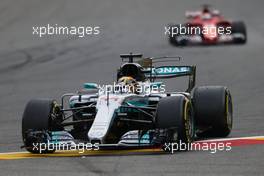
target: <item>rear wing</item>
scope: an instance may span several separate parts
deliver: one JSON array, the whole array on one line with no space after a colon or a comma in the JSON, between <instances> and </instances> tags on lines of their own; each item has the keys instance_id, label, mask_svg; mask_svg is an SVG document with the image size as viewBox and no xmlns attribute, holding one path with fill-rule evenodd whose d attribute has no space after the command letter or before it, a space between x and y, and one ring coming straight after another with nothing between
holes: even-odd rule
<instances>
[{"instance_id":1,"label":"rear wing","mask_svg":"<svg viewBox=\"0 0 264 176\"><path fill-rule=\"evenodd\" d=\"M158 78L159 79L172 78L176 77L189 76L189 80L188 87L186 91L189 92L195 87L196 75L196 66L162 66L158 67L154 67L146 69L144 71L146 77L153 81Z\"/></svg>"},{"instance_id":2,"label":"rear wing","mask_svg":"<svg viewBox=\"0 0 264 176\"><path fill-rule=\"evenodd\" d=\"M171 57L169 56L157 57L145 58L141 58L144 56L141 54L136 54L130 53L128 54L121 54L120 56L122 59L122 61L127 61L130 63L135 63L134 61L142 67L143 67L143 72L146 78L147 78L152 82L154 82L156 78L157 79L173 78L176 77L189 76L189 80L188 87L186 91L189 92L195 87L196 77L196 66L162 66L154 67L154 64L167 62L171 62L180 61L182 57L175 56Z\"/></svg>"},{"instance_id":3,"label":"rear wing","mask_svg":"<svg viewBox=\"0 0 264 176\"><path fill-rule=\"evenodd\" d=\"M179 60L176 61L178 61L182 58L178 57L161 57L157 58L145 58L138 61L138 62L144 69L143 71L146 77L147 78L151 80L149 81L153 81L156 79L160 79L173 78L177 77L188 76L189 77L189 81L187 90L185 91L190 92L195 87L196 77L196 66L162 66L154 67L153 64L158 63L164 62L175 61L175 58Z\"/></svg>"},{"instance_id":4,"label":"rear wing","mask_svg":"<svg viewBox=\"0 0 264 176\"><path fill-rule=\"evenodd\" d=\"M122 61L126 61L124 60L128 59L128 63L133 63L134 62L134 58L141 58L144 56L141 54L136 54L131 53L127 54L120 54L120 56L122 59Z\"/></svg>"}]
</instances>

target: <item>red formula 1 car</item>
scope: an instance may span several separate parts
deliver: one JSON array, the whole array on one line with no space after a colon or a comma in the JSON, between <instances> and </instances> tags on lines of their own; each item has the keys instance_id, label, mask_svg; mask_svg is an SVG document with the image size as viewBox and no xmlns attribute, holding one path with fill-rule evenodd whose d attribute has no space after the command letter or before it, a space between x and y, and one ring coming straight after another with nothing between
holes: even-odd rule
<instances>
[{"instance_id":1,"label":"red formula 1 car","mask_svg":"<svg viewBox=\"0 0 264 176\"><path fill-rule=\"evenodd\" d=\"M210 9L208 5L204 5L202 11L198 11L186 12L186 16L188 20L185 24L170 24L165 28L166 32L165 32L169 37L169 42L176 46L181 46L197 44L201 44L210 45L224 43L224 44L229 43L244 44L247 40L246 27L244 23L240 21L234 21L228 20L221 16L218 10Z\"/></svg>"}]
</instances>

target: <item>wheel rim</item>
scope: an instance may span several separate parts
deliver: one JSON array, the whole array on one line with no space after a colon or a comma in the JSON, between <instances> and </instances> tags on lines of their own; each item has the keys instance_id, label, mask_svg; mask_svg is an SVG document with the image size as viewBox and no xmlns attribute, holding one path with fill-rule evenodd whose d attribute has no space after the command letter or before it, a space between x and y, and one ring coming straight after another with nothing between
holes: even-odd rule
<instances>
[{"instance_id":1,"label":"wheel rim","mask_svg":"<svg viewBox=\"0 0 264 176\"><path fill-rule=\"evenodd\" d=\"M189 101L186 101L185 110L185 119L186 133L187 141L190 142L192 141L192 139L194 132L194 127L193 118L192 109L191 109Z\"/></svg>"},{"instance_id":2,"label":"wheel rim","mask_svg":"<svg viewBox=\"0 0 264 176\"><path fill-rule=\"evenodd\" d=\"M231 97L229 93L227 93L226 98L226 121L228 129L231 130L232 126L232 116L233 112L232 101Z\"/></svg>"}]
</instances>

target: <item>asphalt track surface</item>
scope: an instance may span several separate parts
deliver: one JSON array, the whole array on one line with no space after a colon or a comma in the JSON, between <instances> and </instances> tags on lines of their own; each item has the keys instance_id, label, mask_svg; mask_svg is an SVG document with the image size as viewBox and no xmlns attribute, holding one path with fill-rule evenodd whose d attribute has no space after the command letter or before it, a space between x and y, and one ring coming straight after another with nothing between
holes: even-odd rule
<instances>
[{"instance_id":1,"label":"asphalt track surface","mask_svg":"<svg viewBox=\"0 0 264 176\"><path fill-rule=\"evenodd\" d=\"M63 93L74 92L80 88L83 82L111 83L114 79L117 68L120 64L119 53L140 52L147 56L179 55L184 58L183 64L192 64L197 65L197 85L225 85L232 91L234 106L234 128L230 137L251 136L264 135L263 113L264 89L263 69L264 33L263 13L264 0L241 1L237 0L186 1L166 0L161 1L143 0L126 1L122 0L102 1L68 1L48 0L44 1L36 0L1 0L0 5L0 122L0 152L21 151L21 118L26 102L32 98L41 97L59 98ZM220 152L214 153L197 151L193 152L183 152L172 155L125 155L77 157L42 158L0 161L0 175L70 175L182 175L263 175L264 161L264 150L263 145L249 145L251 146L235 147L229 152ZM185 10L198 8L202 3L209 3L220 9L225 16L234 19L245 21L248 31L248 44L240 46L227 46L176 48L169 45L164 35L164 25L170 22L184 22L184 16ZM101 26L101 34L97 36L90 36L83 38L57 36L40 38L32 35L32 26L44 25L48 24ZM172 89L178 86L182 88L181 82L171 81L166 85Z\"/></svg>"}]
</instances>

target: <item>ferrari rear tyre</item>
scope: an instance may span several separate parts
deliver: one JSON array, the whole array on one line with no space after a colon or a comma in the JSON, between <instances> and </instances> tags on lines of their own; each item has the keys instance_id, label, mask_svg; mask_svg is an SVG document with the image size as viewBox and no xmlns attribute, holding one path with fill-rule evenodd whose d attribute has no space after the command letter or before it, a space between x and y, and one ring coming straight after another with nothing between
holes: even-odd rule
<instances>
[{"instance_id":1,"label":"ferrari rear tyre","mask_svg":"<svg viewBox=\"0 0 264 176\"><path fill-rule=\"evenodd\" d=\"M169 43L175 46L186 46L187 44L187 40L185 39L181 39L183 40L178 41L178 37L181 35L180 32L181 26L178 24L170 24L168 25L170 28L170 33L168 37L169 37Z\"/></svg>"},{"instance_id":2,"label":"ferrari rear tyre","mask_svg":"<svg viewBox=\"0 0 264 176\"><path fill-rule=\"evenodd\" d=\"M240 38L242 37L236 38L234 38L234 42L239 44L243 44L246 43L247 39L247 36L246 27L244 23L245 22L239 21L235 22L233 22L231 26L232 28L232 35L237 34L241 34L245 37L243 38L244 37Z\"/></svg>"}]
</instances>

